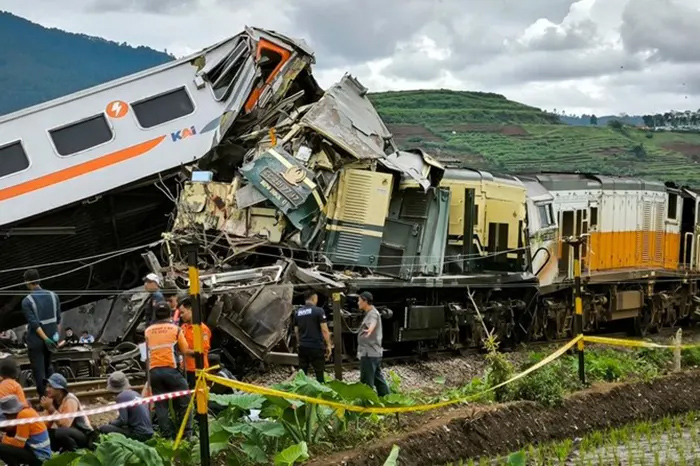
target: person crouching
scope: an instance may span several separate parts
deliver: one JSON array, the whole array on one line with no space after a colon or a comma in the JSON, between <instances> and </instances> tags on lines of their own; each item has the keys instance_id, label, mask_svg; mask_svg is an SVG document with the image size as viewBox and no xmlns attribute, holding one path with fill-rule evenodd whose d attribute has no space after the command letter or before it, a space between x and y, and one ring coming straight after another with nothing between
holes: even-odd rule
<instances>
[{"instance_id":1,"label":"person crouching","mask_svg":"<svg viewBox=\"0 0 700 466\"><path fill-rule=\"evenodd\" d=\"M145 404L138 405L119 409L119 417L110 423L100 426L99 430L101 434L119 433L129 438L139 441L144 442L150 439L154 433L149 410ZM109 376L107 383L107 390L116 394L116 404L142 399L140 395L131 389L129 382L125 374L120 371L116 371Z\"/></svg>"},{"instance_id":2,"label":"person crouching","mask_svg":"<svg viewBox=\"0 0 700 466\"><path fill-rule=\"evenodd\" d=\"M0 460L9 466L24 464L31 466L40 465L45 461L51 458L52 453L49 436L46 426L43 422L32 422L2 429L6 432L0 444ZM38 414L35 410L26 406L14 395L9 395L0 399L0 411L6 420L37 418Z\"/></svg>"},{"instance_id":3,"label":"person crouching","mask_svg":"<svg viewBox=\"0 0 700 466\"><path fill-rule=\"evenodd\" d=\"M72 418L59 420L48 423L52 450L61 452L68 451L75 451L80 448L89 448L94 435L94 431L87 416L80 416ZM75 395L69 392L67 380L60 374L54 372L46 381L47 396L41 398L40 403L49 415L57 413L63 414L83 411L81 404Z\"/></svg>"}]
</instances>

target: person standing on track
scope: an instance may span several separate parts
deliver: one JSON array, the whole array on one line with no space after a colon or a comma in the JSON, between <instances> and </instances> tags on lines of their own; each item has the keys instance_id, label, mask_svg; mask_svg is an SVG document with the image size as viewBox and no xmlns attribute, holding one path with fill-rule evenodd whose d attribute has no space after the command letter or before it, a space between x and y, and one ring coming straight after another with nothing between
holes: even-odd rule
<instances>
[{"instance_id":1,"label":"person standing on track","mask_svg":"<svg viewBox=\"0 0 700 466\"><path fill-rule=\"evenodd\" d=\"M305 295L305 305L296 310L294 317L294 329L298 346L299 368L308 375L309 366L313 367L317 382L324 383L324 377L325 361L331 356L331 341L324 310L317 306L319 296L313 291L307 291Z\"/></svg>"},{"instance_id":2,"label":"person standing on track","mask_svg":"<svg viewBox=\"0 0 700 466\"><path fill-rule=\"evenodd\" d=\"M149 273L144 279L144 290L150 293L151 295L145 305L144 318L146 328L156 320L155 315L155 309L157 305L166 301L166 300L160 288L161 286L161 279L156 273Z\"/></svg>"},{"instance_id":3,"label":"person standing on track","mask_svg":"<svg viewBox=\"0 0 700 466\"><path fill-rule=\"evenodd\" d=\"M385 396L391 392L381 370L381 363L383 354L382 339L383 338L381 316L373 304L373 297L370 292L366 291L359 294L358 307L365 313L358 335L358 358L360 358L360 382L376 389L379 396Z\"/></svg>"},{"instance_id":4,"label":"person standing on track","mask_svg":"<svg viewBox=\"0 0 700 466\"><path fill-rule=\"evenodd\" d=\"M155 309L155 322L146 329L145 335L148 352L150 387L153 395L188 390L187 382L181 372L177 369L178 365L175 352L175 346L179 348L181 354L185 355L191 352L181 329L171 322L171 308L165 301L157 305ZM165 438L175 438L175 427L169 415L168 400L155 402L155 406L159 429ZM176 412L178 427L185 416L188 404L188 397L179 397L171 400ZM184 435L188 438L191 434L191 417L188 417Z\"/></svg>"},{"instance_id":5,"label":"person standing on track","mask_svg":"<svg viewBox=\"0 0 700 466\"><path fill-rule=\"evenodd\" d=\"M183 332L188 345L190 349L188 353L184 355L184 365L187 382L190 388L194 389L196 381L196 367L194 353L194 328L192 322L192 304L189 297L182 300L178 307L180 318L182 322L181 328ZM209 368L209 363L208 355L211 345L211 331L207 325L203 323L201 325L203 345L204 369Z\"/></svg>"},{"instance_id":6,"label":"person standing on track","mask_svg":"<svg viewBox=\"0 0 700 466\"><path fill-rule=\"evenodd\" d=\"M28 323L27 340L28 354L34 381L39 396L45 396L45 380L52 372L51 359L52 353L56 351L59 339L61 317L59 297L54 292L42 289L39 284L40 276L37 270L29 269L24 274L24 281L30 292L22 301L22 311Z\"/></svg>"}]
</instances>

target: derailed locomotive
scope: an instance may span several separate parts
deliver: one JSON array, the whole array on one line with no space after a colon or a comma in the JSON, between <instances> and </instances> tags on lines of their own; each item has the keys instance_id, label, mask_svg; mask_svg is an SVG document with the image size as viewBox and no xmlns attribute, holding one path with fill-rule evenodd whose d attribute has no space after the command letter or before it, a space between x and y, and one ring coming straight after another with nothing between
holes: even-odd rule
<instances>
[{"instance_id":1,"label":"derailed locomotive","mask_svg":"<svg viewBox=\"0 0 700 466\"><path fill-rule=\"evenodd\" d=\"M305 249L301 243L265 245L256 248L255 263L285 254L297 269L315 273L300 280L292 276L288 297L294 296L299 305L299 289L310 285L326 296L330 317L330 290L343 290L343 342L345 354L354 354L355 331L362 316L356 306L356 295L363 290L373 291L377 307L384 316L384 345L390 351L430 351L462 348L479 344L484 335L481 320L506 344L529 340L565 338L573 334L573 251L566 239L580 236L584 307L584 332L595 332L610 322L624 320L629 329L641 335L692 317L697 308L697 195L689 190L636 179L577 174L495 175L474 169L444 168L421 152L410 152L399 155L407 165L414 164L425 176L419 181L384 168L371 169L344 168L320 218L313 222L322 239L315 238L316 249ZM290 331L284 339L288 313L275 314L281 339L291 351ZM234 315L246 305L232 306L227 314ZM198 191L195 183L185 193ZM253 318L250 334L259 322ZM276 349L268 339L267 349Z\"/></svg>"}]
</instances>

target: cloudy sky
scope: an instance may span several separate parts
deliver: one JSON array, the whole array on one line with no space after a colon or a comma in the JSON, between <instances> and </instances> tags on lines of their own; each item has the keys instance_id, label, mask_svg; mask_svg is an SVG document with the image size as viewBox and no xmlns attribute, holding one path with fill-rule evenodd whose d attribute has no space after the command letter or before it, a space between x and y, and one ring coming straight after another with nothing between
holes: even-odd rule
<instances>
[{"instance_id":1,"label":"cloudy sky","mask_svg":"<svg viewBox=\"0 0 700 466\"><path fill-rule=\"evenodd\" d=\"M424 88L445 88L498 92L516 100L550 110L555 108L570 113L647 113L700 108L700 0L254 0L0 0L0 8L44 25L137 45L145 45L181 56L239 32L245 24L274 29L291 36L305 38L315 49L317 60L315 71L321 84L328 86L349 70L373 91Z\"/></svg>"}]
</instances>

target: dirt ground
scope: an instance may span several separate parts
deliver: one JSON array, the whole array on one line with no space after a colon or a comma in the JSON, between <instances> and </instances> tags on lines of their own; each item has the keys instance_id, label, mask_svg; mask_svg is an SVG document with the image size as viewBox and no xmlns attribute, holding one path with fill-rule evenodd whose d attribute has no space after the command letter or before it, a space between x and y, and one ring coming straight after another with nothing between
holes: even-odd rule
<instances>
[{"instance_id":1,"label":"dirt ground","mask_svg":"<svg viewBox=\"0 0 700 466\"><path fill-rule=\"evenodd\" d=\"M587 432L641 420L655 420L667 414L676 414L700 408L700 371L691 371L660 378L648 383L620 384L607 384L570 396L560 407L548 409L536 403L521 402L489 407L464 407L412 417L407 420L410 424L405 433L377 441L363 448L318 458L308 464L315 466L328 465L361 466L382 465L395 443L400 447L399 464L424 465L437 465L472 457L507 453L532 443L579 437Z\"/></svg>"}]
</instances>

